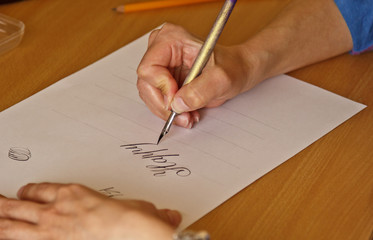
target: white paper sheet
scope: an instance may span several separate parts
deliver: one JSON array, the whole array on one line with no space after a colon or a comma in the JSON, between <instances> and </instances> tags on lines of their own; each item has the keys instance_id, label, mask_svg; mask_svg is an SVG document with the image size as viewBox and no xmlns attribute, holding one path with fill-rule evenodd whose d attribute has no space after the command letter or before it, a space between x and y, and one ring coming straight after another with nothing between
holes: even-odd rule
<instances>
[{"instance_id":1,"label":"white paper sheet","mask_svg":"<svg viewBox=\"0 0 373 240\"><path fill-rule=\"evenodd\" d=\"M164 123L149 111L138 96L136 85L136 68L146 49L148 34L82 70L62 80L20 103L0 113L0 193L13 198L19 187L30 182L74 182L84 184L111 197L144 199L163 207L180 210L185 217L181 227L186 227L251 183L302 150L364 108L365 106L285 75L266 80L262 84L215 109L203 110L202 120L191 130L174 126L159 146L136 143L153 143L157 140Z\"/></svg>"}]
</instances>

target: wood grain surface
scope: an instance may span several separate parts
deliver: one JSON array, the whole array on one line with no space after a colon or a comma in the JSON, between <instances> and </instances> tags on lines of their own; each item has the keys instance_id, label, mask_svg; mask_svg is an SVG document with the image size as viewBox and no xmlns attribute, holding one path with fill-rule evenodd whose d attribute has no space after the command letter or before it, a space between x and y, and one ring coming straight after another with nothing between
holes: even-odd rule
<instances>
[{"instance_id":1,"label":"wood grain surface","mask_svg":"<svg viewBox=\"0 0 373 240\"><path fill-rule=\"evenodd\" d=\"M289 75L369 106L368 107L307 148L249 186L189 227L195 230L203 229L209 231L213 240L277 239L312 239L343 240L372 239L373 221L373 52L357 56L347 54L291 72ZM83 68L136 39L162 23L169 22L181 25L197 36L205 38L223 2L217 2L127 14L119 14L112 11L113 7L135 1L125 0L26 0L13 3L0 5L0 13L16 18L24 22L26 26L24 38L18 47L0 57L0 111L12 106L61 79ZM242 42L258 31L280 11L290 1L284 0L240 0L237 5L219 41L220 44L229 45Z\"/></svg>"}]
</instances>

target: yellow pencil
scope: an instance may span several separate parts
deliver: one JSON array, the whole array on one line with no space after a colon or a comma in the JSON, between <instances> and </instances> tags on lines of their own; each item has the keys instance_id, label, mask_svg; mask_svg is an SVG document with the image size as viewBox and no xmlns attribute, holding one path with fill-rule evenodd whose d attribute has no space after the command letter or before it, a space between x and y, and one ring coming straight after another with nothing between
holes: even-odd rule
<instances>
[{"instance_id":1,"label":"yellow pencil","mask_svg":"<svg viewBox=\"0 0 373 240\"><path fill-rule=\"evenodd\" d=\"M173 7L185 5L195 4L200 3L218 1L222 1L220 0L163 0L161 1L150 1L134 3L131 3L124 5L119 6L115 8L112 9L115 11L121 13L125 13L143 11L157 9L169 7Z\"/></svg>"}]
</instances>

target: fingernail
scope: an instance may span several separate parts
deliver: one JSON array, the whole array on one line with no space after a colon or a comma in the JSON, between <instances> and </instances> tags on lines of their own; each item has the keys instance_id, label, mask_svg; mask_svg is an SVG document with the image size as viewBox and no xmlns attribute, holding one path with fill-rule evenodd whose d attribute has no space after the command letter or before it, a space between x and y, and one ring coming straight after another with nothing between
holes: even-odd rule
<instances>
[{"instance_id":1,"label":"fingernail","mask_svg":"<svg viewBox=\"0 0 373 240\"><path fill-rule=\"evenodd\" d=\"M180 126L187 128L188 128L188 127L190 124L188 116L183 114L178 115L176 116L177 122Z\"/></svg>"},{"instance_id":2,"label":"fingernail","mask_svg":"<svg viewBox=\"0 0 373 240\"><path fill-rule=\"evenodd\" d=\"M169 220L173 226L178 226L180 224L181 220L181 216L179 212L173 210L169 210L168 212L167 210L167 215L169 219Z\"/></svg>"},{"instance_id":3,"label":"fingernail","mask_svg":"<svg viewBox=\"0 0 373 240\"><path fill-rule=\"evenodd\" d=\"M189 129L191 129L193 125L193 122L190 122L187 127Z\"/></svg>"},{"instance_id":4,"label":"fingernail","mask_svg":"<svg viewBox=\"0 0 373 240\"><path fill-rule=\"evenodd\" d=\"M21 197L24 190L25 186L23 186L18 190L17 195L17 197L20 198Z\"/></svg>"},{"instance_id":5,"label":"fingernail","mask_svg":"<svg viewBox=\"0 0 373 240\"><path fill-rule=\"evenodd\" d=\"M193 119L195 123L198 123L200 119L199 115L195 115Z\"/></svg>"},{"instance_id":6,"label":"fingernail","mask_svg":"<svg viewBox=\"0 0 373 240\"><path fill-rule=\"evenodd\" d=\"M172 109L177 113L180 113L189 111L190 108L186 105L182 98L179 97L175 97L177 98L174 98L174 100L171 105Z\"/></svg>"}]
</instances>

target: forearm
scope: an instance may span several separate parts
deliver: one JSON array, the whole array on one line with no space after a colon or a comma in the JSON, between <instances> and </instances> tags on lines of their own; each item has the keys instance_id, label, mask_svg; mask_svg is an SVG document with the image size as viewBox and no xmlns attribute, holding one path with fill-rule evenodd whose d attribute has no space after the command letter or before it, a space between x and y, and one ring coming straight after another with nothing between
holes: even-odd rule
<instances>
[{"instance_id":1,"label":"forearm","mask_svg":"<svg viewBox=\"0 0 373 240\"><path fill-rule=\"evenodd\" d=\"M343 18L333 0L294 0L267 26L260 32L244 43L244 48L249 59L256 64L257 73L255 73L256 81L260 81L279 74L286 73L292 70L329 58L339 55L352 49L352 41L349 30Z\"/></svg>"},{"instance_id":2,"label":"forearm","mask_svg":"<svg viewBox=\"0 0 373 240\"><path fill-rule=\"evenodd\" d=\"M178 89L177 80L181 78L177 72L183 69L189 69L200 47L199 42L182 28L169 24L164 25L162 29L151 34L149 47L138 68L138 81L137 85L142 99L155 114L164 119L168 118L170 105L175 112L180 113L177 125L190 128L194 123L199 121L199 115L194 111L204 107L216 107L239 94L250 89L263 80L340 54L352 49L352 41L348 27L333 0L293 0L270 24L257 34L242 44L229 47L216 46L212 57L200 75L191 82Z\"/></svg>"}]
</instances>

